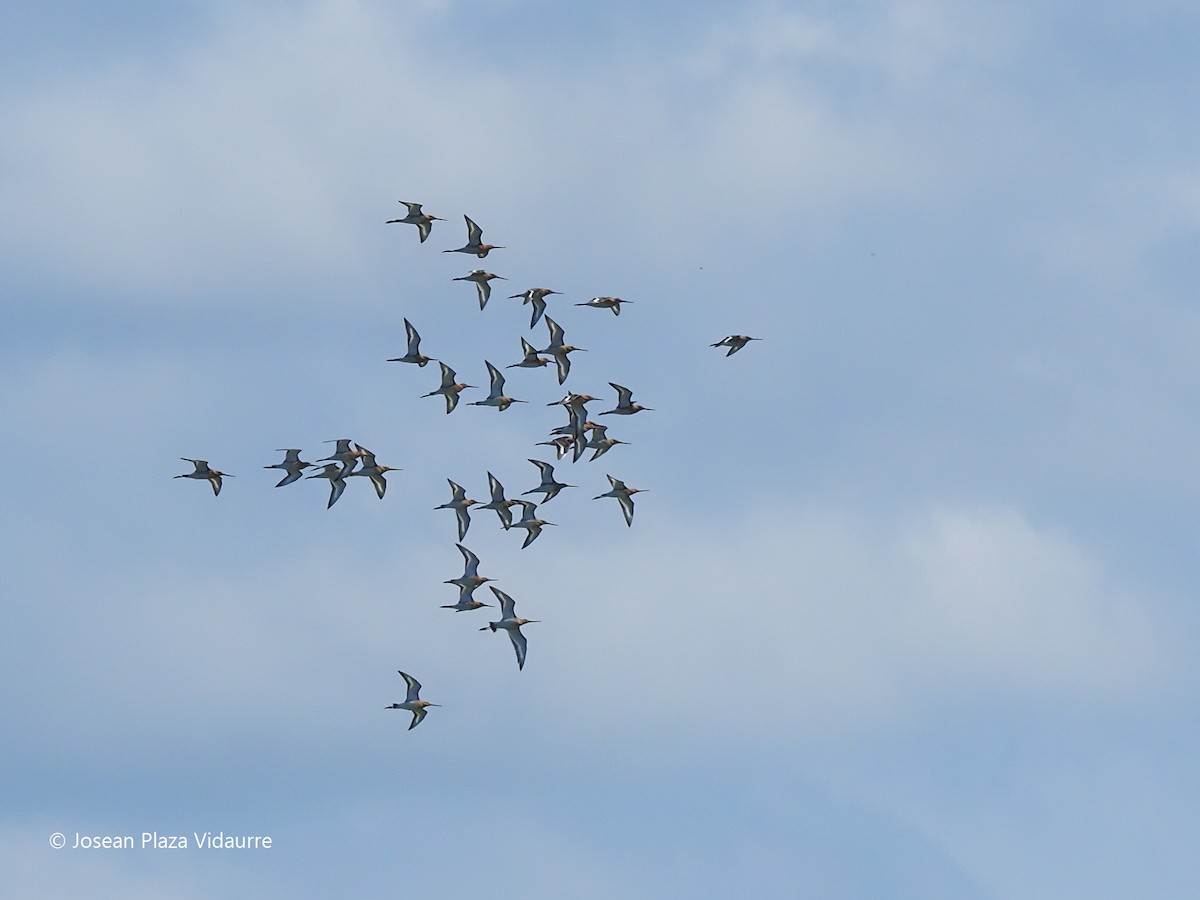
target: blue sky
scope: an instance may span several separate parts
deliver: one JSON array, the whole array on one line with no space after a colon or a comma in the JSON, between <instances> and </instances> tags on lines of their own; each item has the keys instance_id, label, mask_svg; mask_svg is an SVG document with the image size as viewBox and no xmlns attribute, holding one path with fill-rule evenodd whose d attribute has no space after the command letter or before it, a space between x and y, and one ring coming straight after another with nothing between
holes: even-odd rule
<instances>
[{"instance_id":1,"label":"blue sky","mask_svg":"<svg viewBox=\"0 0 1200 900\"><path fill-rule=\"evenodd\" d=\"M0 411L11 450L1 565L0 675L9 686L0 811L0 868L24 896L367 896L995 898L1193 897L1197 890L1197 566L1200 171L1198 14L1185 4L738 3L734 4L330 3L44 4L7 10L0 93ZM403 353L404 317L472 385L546 335L508 295L539 284L562 291L549 310L581 347L566 386L611 400L614 380L655 410L612 425L629 446L558 470L573 487L539 511L556 525L525 551L485 513L464 540L532 624L524 672L503 635L477 632L490 612L449 613L460 568L446 478L484 500L489 469L515 494L536 484L535 443L562 420L550 372L513 370L507 387L531 405L443 413L435 371L383 362ZM359 482L329 511L321 482L274 490L276 447L300 446L310 460L334 437L353 437L399 468L382 503ZM271 834L271 851L54 851L48 836L156 831ZM409 733L398 668L416 675L439 708ZM503 249L482 260L439 251L462 244L466 213ZM644 489L631 529L604 492L606 472ZM188 455L235 474L215 500L206 485L178 480ZM481 313L470 285L451 281L479 264L506 277ZM447 218L419 245L398 198ZM634 301L620 317L569 305L609 293ZM707 345L732 332L765 337L731 359Z\"/></svg>"}]
</instances>

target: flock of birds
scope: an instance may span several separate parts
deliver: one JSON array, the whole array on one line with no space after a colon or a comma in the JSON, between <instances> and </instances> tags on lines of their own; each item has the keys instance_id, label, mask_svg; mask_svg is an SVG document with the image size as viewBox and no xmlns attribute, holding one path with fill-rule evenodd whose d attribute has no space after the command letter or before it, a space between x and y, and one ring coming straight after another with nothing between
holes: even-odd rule
<instances>
[{"instance_id":1,"label":"flock of birds","mask_svg":"<svg viewBox=\"0 0 1200 900\"><path fill-rule=\"evenodd\" d=\"M493 579L479 574L480 559L462 543L471 525L471 509L495 511L504 530L524 530L523 550L536 541L545 526L555 525L539 516L539 507L553 500L564 489L575 486L558 481L553 463L533 458L527 460L537 468L541 481L520 496L541 495L539 502L507 497L500 481L488 471L490 501L483 503L468 497L465 487L448 478L451 500L435 508L455 511L459 550L465 563L462 576L444 582L459 588L458 602L441 607L462 613L493 605L474 598L474 591ZM302 460L300 448L281 449L283 460L263 467L285 472L275 487L283 487L304 479L326 479L330 486L328 509L343 495L349 478L368 478L381 500L387 491L386 473L399 469L378 463L375 454L352 439L335 439L335 452L314 462ZM564 407L568 420L535 446L553 446L557 460L578 461L591 449L593 462L624 441L607 436L608 426L592 421L586 405L601 398L568 390L562 399L545 405ZM560 292L538 286L510 296L531 307L530 330L543 320L548 327L548 343L540 350L521 337L522 358L505 368L542 368L554 364L559 386L565 384L571 369L570 354L585 349L567 343L563 328L546 313L546 298ZM453 367L420 351L421 335L406 317L406 355L386 360L424 367L431 362L439 362L441 385L421 397L443 396L447 415L457 408L461 392L477 387L460 381ZM506 632L513 646L519 670L524 668L528 644L521 627L539 621L516 616L514 598L490 584L501 617L478 630ZM514 404L528 402L508 395L503 371L485 359L489 380L488 397L467 405L493 407L502 413ZM407 686L406 699L384 708L411 711L410 730L420 723L434 704L420 698L421 684L407 672L399 671ZM609 474L610 489L593 499L616 498L627 526L633 526L634 495L642 491ZM385 223L416 225L421 244L428 239L434 222L443 220L424 212L420 203L401 201L408 215ZM466 215L467 243L444 253L468 253L482 259L502 247L482 242L483 230ZM182 458L193 465L193 470L173 477L209 481L215 496L220 494L224 478L233 476L213 468L204 459ZM653 409L633 400L632 389L609 381L616 394L615 406L597 415L629 416ZM481 311L491 297L491 282L506 278L478 268L454 280L474 283ZM599 295L576 306L610 310L619 317L625 299ZM728 357L759 338L730 334L710 346L727 348ZM514 518L513 507L520 507L520 518Z\"/></svg>"}]
</instances>

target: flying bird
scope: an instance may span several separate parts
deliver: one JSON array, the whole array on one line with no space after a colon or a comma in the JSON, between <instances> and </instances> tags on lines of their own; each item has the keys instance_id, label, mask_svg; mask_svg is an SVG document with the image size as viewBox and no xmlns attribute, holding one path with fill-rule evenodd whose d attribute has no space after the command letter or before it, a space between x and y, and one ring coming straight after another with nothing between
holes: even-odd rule
<instances>
[{"instance_id":1,"label":"flying bird","mask_svg":"<svg viewBox=\"0 0 1200 900\"><path fill-rule=\"evenodd\" d=\"M495 594L501 605L501 620L497 622L491 622L479 630L490 630L494 633L500 627L508 632L516 654L519 670L523 668L527 650L527 640L520 630L521 626L541 621L522 618L515 616L515 602L512 597L496 588L490 586L490 590Z\"/></svg>"},{"instance_id":2,"label":"flying bird","mask_svg":"<svg viewBox=\"0 0 1200 900\"><path fill-rule=\"evenodd\" d=\"M441 705L419 699L419 693L421 689L421 685L416 679L402 671L397 670L404 679L407 686L406 700L402 703L394 703L384 708L409 710L414 714L408 730L415 728L427 716L427 708Z\"/></svg>"},{"instance_id":3,"label":"flying bird","mask_svg":"<svg viewBox=\"0 0 1200 900\"><path fill-rule=\"evenodd\" d=\"M458 602L453 605L443 605L443 608L450 608L459 611L467 611L489 605L473 599L473 593L476 588L494 579L478 575L479 557L460 543L456 545L464 557L464 572L461 577L443 582L459 587L460 593Z\"/></svg>"},{"instance_id":4,"label":"flying bird","mask_svg":"<svg viewBox=\"0 0 1200 900\"><path fill-rule=\"evenodd\" d=\"M557 459L561 460L571 451L576 441L575 437L569 434L564 434L549 441L543 442L538 442L536 446L551 446L555 448Z\"/></svg>"},{"instance_id":5,"label":"flying bird","mask_svg":"<svg viewBox=\"0 0 1200 900\"><path fill-rule=\"evenodd\" d=\"M591 436L585 445L585 449L594 449L595 451L588 461L594 461L616 445L630 443L607 436L607 427L590 421L585 423L585 428L591 430Z\"/></svg>"},{"instance_id":6,"label":"flying bird","mask_svg":"<svg viewBox=\"0 0 1200 900\"><path fill-rule=\"evenodd\" d=\"M634 512L633 494L644 491L640 489L627 487L624 482L608 475L611 486L611 490L594 498L598 499L612 497L617 499L621 507L627 526L631 526Z\"/></svg>"},{"instance_id":7,"label":"flying bird","mask_svg":"<svg viewBox=\"0 0 1200 900\"><path fill-rule=\"evenodd\" d=\"M633 302L614 297L595 297L584 303L578 303L573 305L602 309L611 309L614 315L620 316L620 305L624 303L629 303Z\"/></svg>"},{"instance_id":8,"label":"flying bird","mask_svg":"<svg viewBox=\"0 0 1200 900\"><path fill-rule=\"evenodd\" d=\"M362 476L370 478L379 499L383 498L387 488L387 484L384 474L389 471L401 471L397 468L378 464L376 460L375 454L359 445L355 444L360 457L361 464L359 469L348 474L352 476Z\"/></svg>"},{"instance_id":9,"label":"flying bird","mask_svg":"<svg viewBox=\"0 0 1200 900\"><path fill-rule=\"evenodd\" d=\"M532 345L523 336L521 339L522 350L524 355L522 360L518 363L507 366L508 368L517 367L533 368L538 367L543 367L549 364L550 360L540 357Z\"/></svg>"},{"instance_id":10,"label":"flying bird","mask_svg":"<svg viewBox=\"0 0 1200 900\"><path fill-rule=\"evenodd\" d=\"M444 363L438 362L441 369L441 384L439 388L422 396L423 398L438 395L444 395L447 414L451 413L457 405L461 391L476 386L457 382L457 373Z\"/></svg>"},{"instance_id":11,"label":"flying bird","mask_svg":"<svg viewBox=\"0 0 1200 900\"><path fill-rule=\"evenodd\" d=\"M610 386L616 390L618 395L618 401L617 406L613 409L599 414L601 415L610 414L627 415L631 415L641 411L653 411L653 409L642 406L641 404L632 402L632 391L628 388L615 383L610 382Z\"/></svg>"},{"instance_id":12,"label":"flying bird","mask_svg":"<svg viewBox=\"0 0 1200 900\"><path fill-rule=\"evenodd\" d=\"M458 526L458 537L459 541L463 540L470 525L469 507L478 503L473 499L468 499L464 488L451 480L447 479L452 491L452 498L450 502L435 507L435 509L451 509L455 510Z\"/></svg>"},{"instance_id":13,"label":"flying bird","mask_svg":"<svg viewBox=\"0 0 1200 900\"><path fill-rule=\"evenodd\" d=\"M485 360L485 364L488 370L490 379L490 390L488 398L484 400L471 402L469 405L495 406L501 413L514 403L525 403L526 401L510 397L504 393L505 377L494 365Z\"/></svg>"},{"instance_id":14,"label":"flying bird","mask_svg":"<svg viewBox=\"0 0 1200 900\"><path fill-rule=\"evenodd\" d=\"M331 508L337 501L345 490L346 484L344 479L349 473L342 466L335 462L328 462L320 472L307 476L308 479L325 478L330 481L331 489L330 497L327 504L327 509Z\"/></svg>"},{"instance_id":15,"label":"flying bird","mask_svg":"<svg viewBox=\"0 0 1200 900\"><path fill-rule=\"evenodd\" d=\"M491 499L489 503L480 505L479 509L490 509L496 512L505 531L512 525L511 507L520 501L506 499L503 485L492 473L488 472L489 487Z\"/></svg>"},{"instance_id":16,"label":"flying bird","mask_svg":"<svg viewBox=\"0 0 1200 900\"><path fill-rule=\"evenodd\" d=\"M482 243L482 230L470 217L464 216L468 231L468 242L462 247L442 252L460 252L473 254L481 258L486 257L491 250L504 248L500 246Z\"/></svg>"},{"instance_id":17,"label":"flying bird","mask_svg":"<svg viewBox=\"0 0 1200 900\"><path fill-rule=\"evenodd\" d=\"M747 343L753 340L763 340L760 338L747 336L745 335L730 335L723 338L710 346L715 348L724 346L729 348L726 357L730 356L745 347Z\"/></svg>"},{"instance_id":18,"label":"flying bird","mask_svg":"<svg viewBox=\"0 0 1200 900\"><path fill-rule=\"evenodd\" d=\"M286 454L283 462L263 467L268 469L272 468L281 469L287 473L274 487L278 487L291 484L300 479L305 468L312 467L313 463L301 461L299 457L301 451L297 449L283 449L278 451Z\"/></svg>"},{"instance_id":19,"label":"flying bird","mask_svg":"<svg viewBox=\"0 0 1200 900\"><path fill-rule=\"evenodd\" d=\"M570 370L570 362L568 354L575 351L585 349L564 343L564 331L560 325L547 315L544 317L549 330L550 342L547 348L536 351L540 353L546 353L553 357L557 368L558 384L563 384Z\"/></svg>"},{"instance_id":20,"label":"flying bird","mask_svg":"<svg viewBox=\"0 0 1200 900\"><path fill-rule=\"evenodd\" d=\"M434 360L420 352L419 347L421 338L419 334L406 317L404 321L407 339L407 350L405 356L386 360L416 364L420 367L424 367L427 363Z\"/></svg>"},{"instance_id":21,"label":"flying bird","mask_svg":"<svg viewBox=\"0 0 1200 900\"><path fill-rule=\"evenodd\" d=\"M474 269L468 275L451 279L473 282L476 286L479 300L480 310L484 309L490 297L491 290L489 281L496 279L508 280L501 276L479 269Z\"/></svg>"},{"instance_id":22,"label":"flying bird","mask_svg":"<svg viewBox=\"0 0 1200 900\"><path fill-rule=\"evenodd\" d=\"M522 506L523 514L520 520L511 523L511 527L524 529L528 532L522 544L521 549L528 547L540 534L543 526L556 524L535 516L536 504L525 500L514 500L513 502Z\"/></svg>"},{"instance_id":23,"label":"flying bird","mask_svg":"<svg viewBox=\"0 0 1200 900\"><path fill-rule=\"evenodd\" d=\"M206 460L186 458L180 458L184 461L192 462L195 471L179 475L173 476L175 478L184 478L208 480L216 497L221 491L223 477L235 477L226 473L211 468Z\"/></svg>"},{"instance_id":24,"label":"flying bird","mask_svg":"<svg viewBox=\"0 0 1200 900\"><path fill-rule=\"evenodd\" d=\"M430 234L432 222L445 220L427 214L422 211L422 204L403 201L398 201L407 207L407 214L403 219L389 220L385 224L412 224L417 226L419 233L419 239L422 244Z\"/></svg>"},{"instance_id":25,"label":"flying bird","mask_svg":"<svg viewBox=\"0 0 1200 900\"><path fill-rule=\"evenodd\" d=\"M538 467L541 473L541 483L533 489L523 492L523 495L535 493L544 493L543 503L550 501L559 493L561 489L575 486L557 482L554 475L554 468L552 464L540 460L528 459L528 461Z\"/></svg>"},{"instance_id":26,"label":"flying bird","mask_svg":"<svg viewBox=\"0 0 1200 900\"><path fill-rule=\"evenodd\" d=\"M358 449L351 448L352 439L338 439L325 442L332 442L336 444L335 453L328 457L319 459L318 462L335 461L341 465L341 474L345 476L350 474L359 460L361 453Z\"/></svg>"},{"instance_id":27,"label":"flying bird","mask_svg":"<svg viewBox=\"0 0 1200 900\"><path fill-rule=\"evenodd\" d=\"M555 295L561 293L545 288L531 288L520 294L510 296L510 299L522 298L522 305L532 304L532 313L529 327L532 329L545 312L546 306L545 298L550 295Z\"/></svg>"}]
</instances>

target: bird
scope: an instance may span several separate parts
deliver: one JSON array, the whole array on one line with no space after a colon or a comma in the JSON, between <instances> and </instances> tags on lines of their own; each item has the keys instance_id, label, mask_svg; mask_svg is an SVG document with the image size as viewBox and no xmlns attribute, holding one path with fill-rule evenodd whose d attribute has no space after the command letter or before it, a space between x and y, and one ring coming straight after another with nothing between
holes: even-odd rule
<instances>
[{"instance_id":1,"label":"bird","mask_svg":"<svg viewBox=\"0 0 1200 900\"><path fill-rule=\"evenodd\" d=\"M627 415L631 415L644 410L653 411L653 409L642 406L641 404L632 402L632 391L626 387L610 382L610 386L616 390L618 395L618 401L617 406L613 409L600 414L601 415L610 414Z\"/></svg>"},{"instance_id":2,"label":"bird","mask_svg":"<svg viewBox=\"0 0 1200 900\"><path fill-rule=\"evenodd\" d=\"M710 346L715 348L724 346L730 348L725 356L729 357L747 345L747 343L753 340L763 340L760 338L747 336L745 335L730 335L723 338Z\"/></svg>"},{"instance_id":3,"label":"bird","mask_svg":"<svg viewBox=\"0 0 1200 900\"><path fill-rule=\"evenodd\" d=\"M599 399L591 395L569 392L562 400L547 404L548 406L561 405L569 412L569 423L561 429L561 433L569 435L573 438L573 454L572 461L577 462L584 452L584 446L586 442L584 432L587 419L586 403Z\"/></svg>"},{"instance_id":4,"label":"bird","mask_svg":"<svg viewBox=\"0 0 1200 900\"><path fill-rule=\"evenodd\" d=\"M585 349L564 343L564 331L560 325L547 315L545 319L549 329L550 343L546 348L536 352L545 353L553 357L556 365L559 385L563 384L570 370L570 361L567 355L573 351Z\"/></svg>"},{"instance_id":5,"label":"bird","mask_svg":"<svg viewBox=\"0 0 1200 900\"><path fill-rule=\"evenodd\" d=\"M620 480L608 475L608 479L611 485L611 490L594 498L598 499L612 497L617 499L621 507L627 526L631 526L634 512L633 494L643 491L643 489L628 487Z\"/></svg>"},{"instance_id":6,"label":"bird","mask_svg":"<svg viewBox=\"0 0 1200 900\"><path fill-rule=\"evenodd\" d=\"M523 549L533 542L540 534L543 526L556 524L534 516L537 505L530 501L522 500L514 500L513 502L522 505L523 513L521 519L512 523L510 528L522 528L526 530L527 534L521 547Z\"/></svg>"},{"instance_id":7,"label":"bird","mask_svg":"<svg viewBox=\"0 0 1200 900\"><path fill-rule=\"evenodd\" d=\"M490 390L488 398L484 400L471 402L469 405L495 406L501 413L514 403L525 403L526 401L510 397L504 394L505 377L493 364L485 360L485 364L488 370L490 379Z\"/></svg>"},{"instance_id":8,"label":"bird","mask_svg":"<svg viewBox=\"0 0 1200 900\"><path fill-rule=\"evenodd\" d=\"M439 388L421 397L430 397L438 394L445 396L446 410L447 414L451 413L458 403L460 391L476 386L457 382L457 376L454 370L442 362L438 362L441 369L441 384Z\"/></svg>"},{"instance_id":9,"label":"bird","mask_svg":"<svg viewBox=\"0 0 1200 900\"><path fill-rule=\"evenodd\" d=\"M419 699L419 693L421 689L421 685L416 679L402 671L398 670L399 674L404 678L407 688L406 700L402 703L394 703L384 708L409 710L414 714L408 730L415 728L427 715L427 708L441 705Z\"/></svg>"},{"instance_id":10,"label":"bird","mask_svg":"<svg viewBox=\"0 0 1200 900\"><path fill-rule=\"evenodd\" d=\"M389 220L385 224L412 224L417 226L419 233L419 239L422 244L430 234L432 221L445 221L439 217L428 215L422 211L422 204L398 200L407 208L407 214L403 219Z\"/></svg>"},{"instance_id":11,"label":"bird","mask_svg":"<svg viewBox=\"0 0 1200 900\"><path fill-rule=\"evenodd\" d=\"M624 303L629 303L633 302L614 297L609 297L594 297L590 300L584 303L578 303L573 305L602 309L611 309L614 315L620 316L620 305Z\"/></svg>"},{"instance_id":12,"label":"bird","mask_svg":"<svg viewBox=\"0 0 1200 900\"><path fill-rule=\"evenodd\" d=\"M320 472L307 476L308 479L319 478L329 479L331 487L331 493L327 505L327 509L332 507L344 492L346 485L344 478L349 474L342 466L335 462L328 462Z\"/></svg>"},{"instance_id":13,"label":"bird","mask_svg":"<svg viewBox=\"0 0 1200 900\"><path fill-rule=\"evenodd\" d=\"M452 584L460 588L460 594L458 603L453 605L445 605L441 608L451 608L457 611L466 611L488 605L474 600L472 595L475 589L485 583L496 579L478 575L479 557L459 543L455 544L464 557L464 574L459 578L445 581L446 584Z\"/></svg>"},{"instance_id":14,"label":"bird","mask_svg":"<svg viewBox=\"0 0 1200 900\"><path fill-rule=\"evenodd\" d=\"M211 468L206 460L186 458L180 458L184 461L192 462L195 471L179 475L173 476L175 478L182 478L201 479L209 481L215 496L219 495L222 485L222 477L235 477Z\"/></svg>"},{"instance_id":15,"label":"bird","mask_svg":"<svg viewBox=\"0 0 1200 900\"><path fill-rule=\"evenodd\" d=\"M468 216L464 216L468 231L468 241L463 247L442 251L446 252L461 252L473 254L481 258L486 257L491 250L504 248L500 246L481 243L482 229L472 220Z\"/></svg>"},{"instance_id":16,"label":"bird","mask_svg":"<svg viewBox=\"0 0 1200 900\"><path fill-rule=\"evenodd\" d=\"M335 453L328 457L319 459L318 462L335 461L340 464L342 476L350 474L358 462L361 455L360 451L351 448L352 439L337 439L328 441L326 443L332 442L336 444Z\"/></svg>"},{"instance_id":17,"label":"bird","mask_svg":"<svg viewBox=\"0 0 1200 900\"><path fill-rule=\"evenodd\" d=\"M557 459L561 460L570 452L571 452L576 440L571 434L564 434L549 441L543 442L537 442L537 446L545 445L555 447Z\"/></svg>"},{"instance_id":18,"label":"bird","mask_svg":"<svg viewBox=\"0 0 1200 900\"><path fill-rule=\"evenodd\" d=\"M505 366L509 368L516 367L534 368L537 367L543 367L549 364L550 360L540 357L532 345L523 336L521 339L522 350L524 355L522 361L518 363Z\"/></svg>"},{"instance_id":19,"label":"bird","mask_svg":"<svg viewBox=\"0 0 1200 900\"><path fill-rule=\"evenodd\" d=\"M546 310L545 298L550 295L560 294L560 292L545 288L531 288L522 293L510 296L510 299L523 298L522 305L532 304L532 314L529 328L533 328Z\"/></svg>"},{"instance_id":20,"label":"bird","mask_svg":"<svg viewBox=\"0 0 1200 900\"><path fill-rule=\"evenodd\" d=\"M405 317L404 322L407 338L407 350L405 356L386 360L416 364L420 367L424 367L427 363L434 360L420 352L419 347L421 338L419 334L409 321Z\"/></svg>"},{"instance_id":21,"label":"bird","mask_svg":"<svg viewBox=\"0 0 1200 900\"><path fill-rule=\"evenodd\" d=\"M465 489L451 480L447 479L452 491L452 498L450 502L435 507L435 509L454 509L456 513L458 526L458 536L459 542L464 538L470 524L469 507L475 505L478 501L466 497Z\"/></svg>"},{"instance_id":22,"label":"bird","mask_svg":"<svg viewBox=\"0 0 1200 900\"><path fill-rule=\"evenodd\" d=\"M507 280L504 276L500 276L481 269L474 269L468 275L455 278L451 280L472 281L476 286L481 310L484 309L490 297L491 290L489 282L494 279Z\"/></svg>"},{"instance_id":23,"label":"bird","mask_svg":"<svg viewBox=\"0 0 1200 900\"><path fill-rule=\"evenodd\" d=\"M594 449L595 451L588 461L594 461L616 445L630 443L607 436L607 427L590 421L585 423L585 428L591 431L590 437L585 445L585 449Z\"/></svg>"},{"instance_id":24,"label":"bird","mask_svg":"<svg viewBox=\"0 0 1200 900\"><path fill-rule=\"evenodd\" d=\"M490 586L490 590L495 594L501 605L501 620L497 622L491 622L479 630L483 631L490 629L493 633L499 628L505 629L508 633L516 653L519 670L523 669L527 650L527 642L520 630L521 626L541 621L522 618L515 616L515 602L512 597L496 588Z\"/></svg>"},{"instance_id":25,"label":"bird","mask_svg":"<svg viewBox=\"0 0 1200 900\"><path fill-rule=\"evenodd\" d=\"M544 493L543 503L550 501L564 488L575 486L556 482L553 465L543 461L532 459L527 460L538 467L541 473L541 483L533 489L523 492L523 495L538 493Z\"/></svg>"},{"instance_id":26,"label":"bird","mask_svg":"<svg viewBox=\"0 0 1200 900\"><path fill-rule=\"evenodd\" d=\"M304 468L313 467L313 463L301 461L299 457L301 451L297 449L283 449L276 451L286 453L283 462L263 467L268 469L273 468L285 470L287 474L274 487L284 486L293 483L301 478Z\"/></svg>"},{"instance_id":27,"label":"bird","mask_svg":"<svg viewBox=\"0 0 1200 900\"><path fill-rule=\"evenodd\" d=\"M389 471L401 471L397 468L378 464L374 453L355 443L356 448L360 455L361 465L357 470L349 473L350 476L362 476L370 478L379 499L383 498L387 488L387 483L383 474Z\"/></svg>"},{"instance_id":28,"label":"bird","mask_svg":"<svg viewBox=\"0 0 1200 900\"><path fill-rule=\"evenodd\" d=\"M490 509L496 511L504 529L508 529L512 523L511 507L520 501L506 499L503 486L492 473L488 472L489 487L491 498L489 503L480 505L479 509Z\"/></svg>"}]
</instances>

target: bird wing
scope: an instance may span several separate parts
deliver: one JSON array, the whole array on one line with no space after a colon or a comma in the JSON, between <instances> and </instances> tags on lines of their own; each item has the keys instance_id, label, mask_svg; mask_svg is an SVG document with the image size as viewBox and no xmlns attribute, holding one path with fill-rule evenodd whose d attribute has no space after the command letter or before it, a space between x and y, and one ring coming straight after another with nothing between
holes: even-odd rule
<instances>
[{"instance_id":1,"label":"bird wing","mask_svg":"<svg viewBox=\"0 0 1200 900\"><path fill-rule=\"evenodd\" d=\"M537 322L543 315L546 309L546 301L540 296L534 293L531 300L532 306L532 312L530 324L530 328L534 328Z\"/></svg>"},{"instance_id":2,"label":"bird wing","mask_svg":"<svg viewBox=\"0 0 1200 900\"><path fill-rule=\"evenodd\" d=\"M398 672L405 680L407 687L407 693L406 702L410 702L419 699L419 693L421 689L421 684L414 678L406 673L398 670Z\"/></svg>"},{"instance_id":3,"label":"bird wing","mask_svg":"<svg viewBox=\"0 0 1200 900\"><path fill-rule=\"evenodd\" d=\"M505 377L493 364L485 360L485 364L489 372L490 384L490 390L489 399L494 399L503 395L505 383Z\"/></svg>"},{"instance_id":4,"label":"bird wing","mask_svg":"<svg viewBox=\"0 0 1200 900\"><path fill-rule=\"evenodd\" d=\"M441 370L441 388L445 388L453 386L457 381L457 373L443 362L439 362Z\"/></svg>"},{"instance_id":5,"label":"bird wing","mask_svg":"<svg viewBox=\"0 0 1200 900\"><path fill-rule=\"evenodd\" d=\"M408 730L412 730L414 728L424 719L427 714L426 708L420 707L413 710L413 717Z\"/></svg>"},{"instance_id":6,"label":"bird wing","mask_svg":"<svg viewBox=\"0 0 1200 900\"><path fill-rule=\"evenodd\" d=\"M507 629L517 657L519 670L523 670L527 649L527 642L525 637L518 628Z\"/></svg>"},{"instance_id":7,"label":"bird wing","mask_svg":"<svg viewBox=\"0 0 1200 900\"><path fill-rule=\"evenodd\" d=\"M468 245L476 245L481 242L482 234L481 228L472 220L468 216L464 216L468 231Z\"/></svg>"},{"instance_id":8,"label":"bird wing","mask_svg":"<svg viewBox=\"0 0 1200 900\"><path fill-rule=\"evenodd\" d=\"M618 394L618 408L630 406L632 397L632 391L626 387L610 382L610 386L614 388Z\"/></svg>"},{"instance_id":9,"label":"bird wing","mask_svg":"<svg viewBox=\"0 0 1200 900\"><path fill-rule=\"evenodd\" d=\"M503 485L495 477L492 473L488 472L489 489L492 503L503 503L505 500Z\"/></svg>"},{"instance_id":10,"label":"bird wing","mask_svg":"<svg viewBox=\"0 0 1200 900\"><path fill-rule=\"evenodd\" d=\"M545 315L544 319L548 326L550 338L550 346L562 346L564 342L565 333L561 326L550 317Z\"/></svg>"},{"instance_id":11,"label":"bird wing","mask_svg":"<svg viewBox=\"0 0 1200 900\"><path fill-rule=\"evenodd\" d=\"M470 523L469 510L466 506L461 506L456 509L456 516L458 524L458 530L459 540L463 539L469 528Z\"/></svg>"},{"instance_id":12,"label":"bird wing","mask_svg":"<svg viewBox=\"0 0 1200 900\"><path fill-rule=\"evenodd\" d=\"M627 493L620 493L617 498L623 512L627 526L631 526L634 510L634 503L632 497Z\"/></svg>"},{"instance_id":13,"label":"bird wing","mask_svg":"<svg viewBox=\"0 0 1200 900\"><path fill-rule=\"evenodd\" d=\"M501 619L515 618L515 602L513 598L503 591L491 585L490 588L501 604Z\"/></svg>"},{"instance_id":14,"label":"bird wing","mask_svg":"<svg viewBox=\"0 0 1200 900\"><path fill-rule=\"evenodd\" d=\"M464 578L476 576L478 567L480 561L477 555L461 544L456 544L464 558L465 567L464 572Z\"/></svg>"},{"instance_id":15,"label":"bird wing","mask_svg":"<svg viewBox=\"0 0 1200 900\"><path fill-rule=\"evenodd\" d=\"M331 487L331 493L330 498L327 504L327 509L332 507L337 501L345 490L346 484L343 478L339 476L335 476L330 479Z\"/></svg>"},{"instance_id":16,"label":"bird wing","mask_svg":"<svg viewBox=\"0 0 1200 900\"><path fill-rule=\"evenodd\" d=\"M412 324L405 317L404 322L407 340L407 355L414 356L419 354L420 335Z\"/></svg>"}]
</instances>

